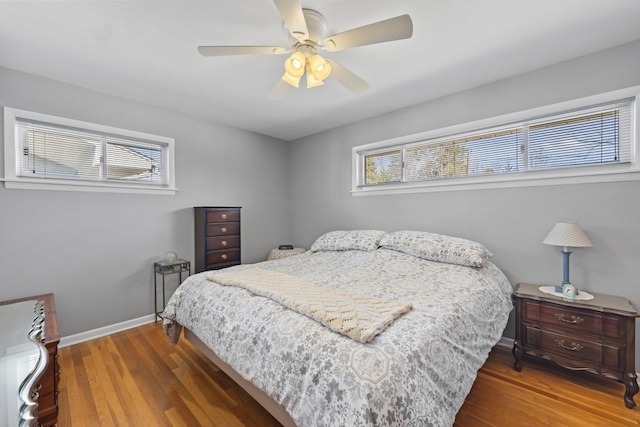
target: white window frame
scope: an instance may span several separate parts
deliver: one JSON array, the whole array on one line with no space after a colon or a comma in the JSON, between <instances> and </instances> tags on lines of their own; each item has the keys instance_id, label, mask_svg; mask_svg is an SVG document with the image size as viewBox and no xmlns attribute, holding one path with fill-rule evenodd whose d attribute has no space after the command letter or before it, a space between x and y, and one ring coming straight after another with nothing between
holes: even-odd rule
<instances>
[{"instance_id":1,"label":"white window frame","mask_svg":"<svg viewBox=\"0 0 640 427\"><path fill-rule=\"evenodd\" d=\"M469 190L589 183L628 181L640 180L640 109L637 104L640 100L640 86L633 87L523 111L396 138L352 147L352 185L351 194L355 196ZM630 163L622 163L580 166L540 170L532 170L522 173L515 173L453 178L415 182L393 182L364 186L364 156L377 152L401 148L409 144L421 141L480 131L489 128L495 128L511 124L559 114L572 110L581 109L596 105L617 101L626 98L635 98L631 105L630 154Z\"/></svg>"},{"instance_id":2,"label":"white window frame","mask_svg":"<svg viewBox=\"0 0 640 427\"><path fill-rule=\"evenodd\" d=\"M175 186L175 140L171 138L92 123L24 110L4 106L4 179L5 188L14 189L24 189L70 191L125 193L167 195L174 195L177 190ZM122 182L63 179L24 177L19 175L19 161L16 154L17 137L16 123L18 119L32 120L50 124L71 127L101 134L108 134L128 139L140 140L146 143L160 147L163 153L163 164L164 184L137 182Z\"/></svg>"}]
</instances>

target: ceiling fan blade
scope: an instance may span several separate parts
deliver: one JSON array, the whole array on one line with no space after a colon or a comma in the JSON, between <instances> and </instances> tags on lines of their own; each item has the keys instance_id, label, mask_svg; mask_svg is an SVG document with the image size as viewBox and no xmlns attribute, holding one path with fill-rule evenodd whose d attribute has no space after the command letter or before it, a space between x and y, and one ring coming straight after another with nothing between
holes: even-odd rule
<instances>
[{"instance_id":1,"label":"ceiling fan blade","mask_svg":"<svg viewBox=\"0 0 640 427\"><path fill-rule=\"evenodd\" d=\"M328 37L325 41L324 49L331 52L367 45L409 38L413 35L413 24L409 14L399 16L353 29Z\"/></svg>"},{"instance_id":2,"label":"ceiling fan blade","mask_svg":"<svg viewBox=\"0 0 640 427\"><path fill-rule=\"evenodd\" d=\"M199 53L203 56L221 56L242 55L265 54L284 54L291 50L289 49L278 46L199 46L198 49Z\"/></svg>"},{"instance_id":3,"label":"ceiling fan blade","mask_svg":"<svg viewBox=\"0 0 640 427\"><path fill-rule=\"evenodd\" d=\"M325 59L331 64L331 76L342 85L355 94L361 94L367 91L370 87L370 85L348 69L331 59Z\"/></svg>"},{"instance_id":4,"label":"ceiling fan blade","mask_svg":"<svg viewBox=\"0 0 640 427\"><path fill-rule=\"evenodd\" d=\"M290 85L281 79L280 78L272 90L269 96L270 99L277 100L284 99L288 94L291 87Z\"/></svg>"},{"instance_id":5,"label":"ceiling fan blade","mask_svg":"<svg viewBox=\"0 0 640 427\"><path fill-rule=\"evenodd\" d=\"M309 37L309 33L300 2L299 0L273 0L282 18L287 29L293 38L300 40L304 40Z\"/></svg>"}]
</instances>

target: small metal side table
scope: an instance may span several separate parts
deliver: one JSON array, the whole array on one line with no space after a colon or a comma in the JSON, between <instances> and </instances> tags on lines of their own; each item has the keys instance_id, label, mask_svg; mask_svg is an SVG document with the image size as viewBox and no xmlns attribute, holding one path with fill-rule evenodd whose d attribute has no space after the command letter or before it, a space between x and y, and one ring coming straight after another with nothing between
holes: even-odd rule
<instances>
[{"instance_id":1,"label":"small metal side table","mask_svg":"<svg viewBox=\"0 0 640 427\"><path fill-rule=\"evenodd\" d=\"M161 314L164 310L166 302L165 291L165 276L173 274L179 274L180 284L183 280L183 273L186 272L188 277L191 275L190 262L182 259L178 259L169 262L165 261L154 262L154 304L156 319L163 318ZM162 298L163 302L162 307L162 311L158 311L157 300L157 284L158 275L162 275Z\"/></svg>"}]
</instances>

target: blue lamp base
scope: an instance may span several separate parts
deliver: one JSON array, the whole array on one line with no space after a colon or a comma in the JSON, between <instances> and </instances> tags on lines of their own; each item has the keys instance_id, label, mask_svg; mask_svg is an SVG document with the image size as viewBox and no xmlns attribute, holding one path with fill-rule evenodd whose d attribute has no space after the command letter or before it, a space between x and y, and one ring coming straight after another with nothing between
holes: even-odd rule
<instances>
[{"instance_id":1,"label":"blue lamp base","mask_svg":"<svg viewBox=\"0 0 640 427\"><path fill-rule=\"evenodd\" d=\"M562 252L563 256L563 280L562 285L558 286L555 286L555 291L558 292L562 293L563 286L566 284L570 284L569 277L569 259L571 252L567 250L566 246Z\"/></svg>"}]
</instances>

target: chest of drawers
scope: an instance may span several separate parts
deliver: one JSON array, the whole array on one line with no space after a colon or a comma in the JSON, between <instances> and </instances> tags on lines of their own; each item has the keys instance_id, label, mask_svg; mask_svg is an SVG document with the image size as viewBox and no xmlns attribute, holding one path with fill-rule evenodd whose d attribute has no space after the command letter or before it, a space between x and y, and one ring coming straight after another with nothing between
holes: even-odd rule
<instances>
[{"instance_id":1,"label":"chest of drawers","mask_svg":"<svg viewBox=\"0 0 640 427\"><path fill-rule=\"evenodd\" d=\"M626 298L595 294L593 300L570 300L541 292L536 285L520 283L517 287L513 296L516 307L516 336L513 349L516 370L521 371L522 354L527 354L552 361L568 369L587 371L625 383L626 390L624 400L627 407L631 408L635 406L633 397L638 391L635 369L635 320L638 314Z\"/></svg>"},{"instance_id":2,"label":"chest of drawers","mask_svg":"<svg viewBox=\"0 0 640 427\"><path fill-rule=\"evenodd\" d=\"M208 270L214 270L240 264L241 260L241 246L240 207L194 207L195 237L195 256L194 271L197 273Z\"/></svg>"}]
</instances>

